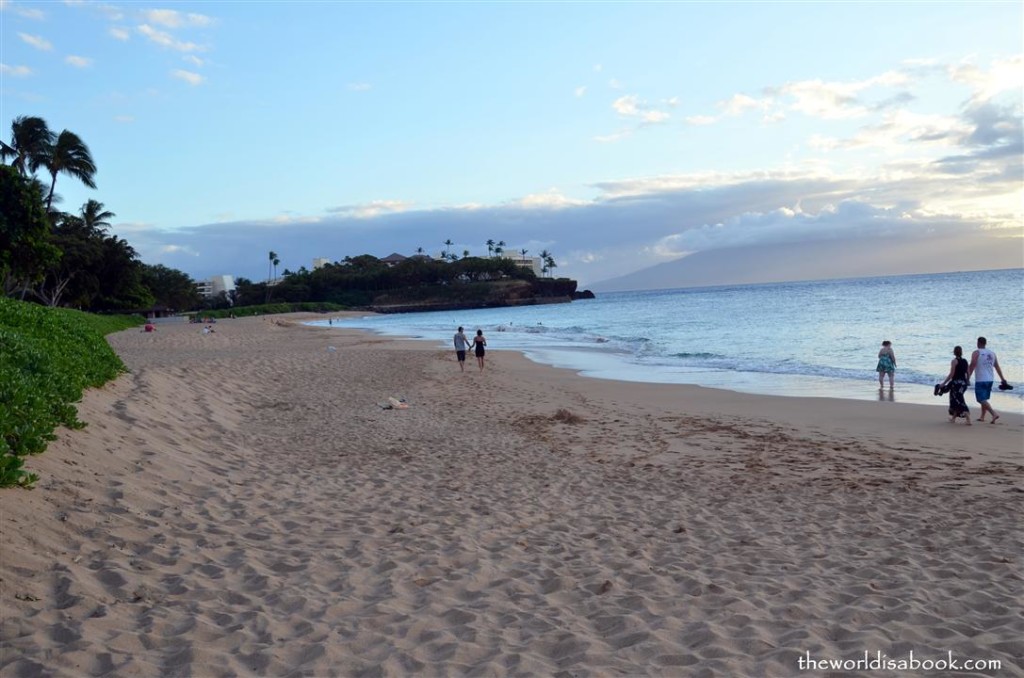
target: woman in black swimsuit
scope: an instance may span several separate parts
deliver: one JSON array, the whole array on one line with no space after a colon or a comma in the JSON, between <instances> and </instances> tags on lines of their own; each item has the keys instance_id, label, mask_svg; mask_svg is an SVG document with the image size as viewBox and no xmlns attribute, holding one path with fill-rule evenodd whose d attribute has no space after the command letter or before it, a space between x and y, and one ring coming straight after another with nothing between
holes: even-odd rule
<instances>
[{"instance_id":1,"label":"woman in black swimsuit","mask_svg":"<svg viewBox=\"0 0 1024 678\"><path fill-rule=\"evenodd\" d=\"M486 340L482 333L482 330L478 329L476 335L473 339L475 354L480 372L484 370L484 361Z\"/></svg>"}]
</instances>

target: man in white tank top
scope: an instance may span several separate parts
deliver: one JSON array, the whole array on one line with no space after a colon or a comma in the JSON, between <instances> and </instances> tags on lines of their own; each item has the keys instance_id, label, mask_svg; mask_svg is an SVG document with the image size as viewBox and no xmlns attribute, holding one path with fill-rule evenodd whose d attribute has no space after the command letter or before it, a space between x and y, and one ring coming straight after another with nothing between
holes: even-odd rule
<instances>
[{"instance_id":1,"label":"man in white tank top","mask_svg":"<svg viewBox=\"0 0 1024 678\"><path fill-rule=\"evenodd\" d=\"M986 348L987 341L985 337L978 337L977 342L978 349L973 352L967 375L968 381L974 374L975 378L975 396L981 407L981 414L977 421L984 421L986 413L991 413L990 423L995 424L1000 415L990 406L989 401L996 372L1002 384L1006 381L999 365L998 360L994 352Z\"/></svg>"}]
</instances>

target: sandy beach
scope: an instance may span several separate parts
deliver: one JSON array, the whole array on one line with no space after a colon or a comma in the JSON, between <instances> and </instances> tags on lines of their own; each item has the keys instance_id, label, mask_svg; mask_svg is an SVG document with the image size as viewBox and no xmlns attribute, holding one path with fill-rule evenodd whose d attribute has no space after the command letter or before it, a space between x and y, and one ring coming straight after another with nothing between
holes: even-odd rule
<instances>
[{"instance_id":1,"label":"sandy beach","mask_svg":"<svg viewBox=\"0 0 1024 678\"><path fill-rule=\"evenodd\" d=\"M874 658L1002 662L999 670L966 671L957 675L1024 676L1023 556L1024 420L1006 413L997 424L951 425L942 407L893 403L755 396L697 387L600 381L532 363L517 353L488 350L488 370L478 373L472 356L461 374L451 351L362 333L304 326L300 315L221 321L209 336L194 325L161 325L153 335L130 330L108 338L131 372L86 396L78 409L86 429L66 432L27 465L42 477L34 491L0 491L0 676L614 676L755 676L836 675L836 670L803 670L800 661ZM389 397L404 401L405 409L385 409Z\"/></svg>"}]
</instances>

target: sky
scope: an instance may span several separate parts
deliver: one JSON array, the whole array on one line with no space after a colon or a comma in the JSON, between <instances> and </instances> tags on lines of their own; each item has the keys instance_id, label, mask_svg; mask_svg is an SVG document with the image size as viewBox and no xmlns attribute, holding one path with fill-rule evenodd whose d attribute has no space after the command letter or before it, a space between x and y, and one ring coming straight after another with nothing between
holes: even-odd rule
<instances>
[{"instance_id":1,"label":"sky","mask_svg":"<svg viewBox=\"0 0 1024 678\"><path fill-rule=\"evenodd\" d=\"M945 243L934 254L952 269L985 268L985 249L1024 252L1024 115L1024 3L1018 2L407 2L113 2L0 0L0 135L8 140L11 120L22 115L42 116L53 130L70 129L88 144L98 168L95 191L66 176L57 180L61 209L75 213L91 197L116 214L110 231L130 242L145 263L170 265L199 279L222 274L265 280L269 250L277 253L283 269L311 268L313 258L443 251L487 255L487 240L504 241L506 251L551 252L561 274L587 285L697 253L741 247L840 241ZM978 260L964 265L963 242Z\"/></svg>"}]
</instances>

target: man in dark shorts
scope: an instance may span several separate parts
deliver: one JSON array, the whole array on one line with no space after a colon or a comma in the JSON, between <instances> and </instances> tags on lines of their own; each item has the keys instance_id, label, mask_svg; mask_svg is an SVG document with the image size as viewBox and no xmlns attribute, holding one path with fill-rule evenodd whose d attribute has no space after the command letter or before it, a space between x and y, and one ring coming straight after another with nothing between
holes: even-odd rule
<instances>
[{"instance_id":1,"label":"man in dark shorts","mask_svg":"<svg viewBox=\"0 0 1024 678\"><path fill-rule=\"evenodd\" d=\"M469 345L469 341L465 335L463 327L460 326L454 336L454 346L456 351L458 363L461 371L464 371L466 352Z\"/></svg>"}]
</instances>

